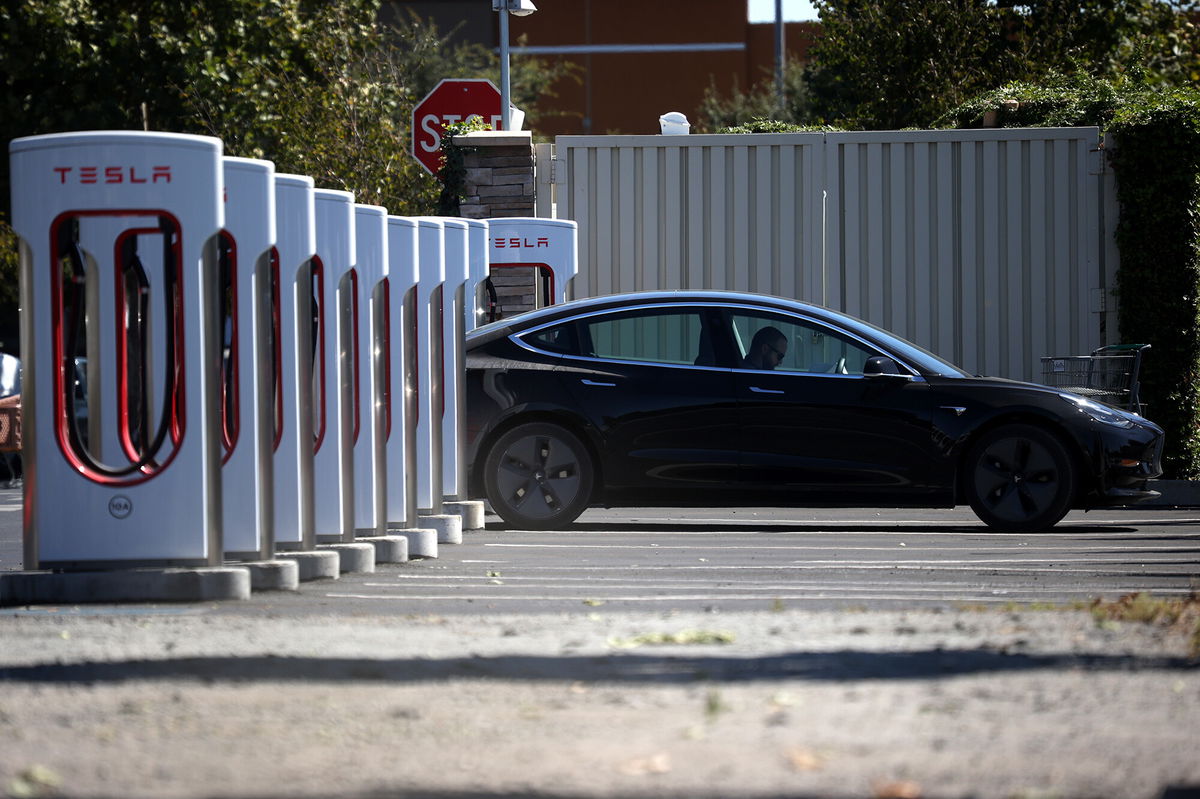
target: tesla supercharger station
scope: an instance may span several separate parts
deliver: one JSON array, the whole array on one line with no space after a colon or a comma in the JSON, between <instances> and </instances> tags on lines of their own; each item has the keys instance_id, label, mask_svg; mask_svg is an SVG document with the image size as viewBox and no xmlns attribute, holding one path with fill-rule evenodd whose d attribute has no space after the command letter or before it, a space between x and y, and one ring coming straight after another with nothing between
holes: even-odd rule
<instances>
[{"instance_id":1,"label":"tesla supercharger station","mask_svg":"<svg viewBox=\"0 0 1200 799\"><path fill-rule=\"evenodd\" d=\"M223 545L227 559L268 560L274 551L273 504L273 478L278 362L274 352L277 338L279 267L276 239L275 168L270 161L224 158L225 227L219 243L219 305L222 327L222 381L221 404Z\"/></svg>"},{"instance_id":2,"label":"tesla supercharger station","mask_svg":"<svg viewBox=\"0 0 1200 799\"><path fill-rule=\"evenodd\" d=\"M536 269L545 281L548 296L540 296L534 303L539 306L564 302L569 295L570 282L578 273L578 225L575 221L535 218L497 218L489 220L489 266L493 275L497 269L520 267Z\"/></svg>"},{"instance_id":3,"label":"tesla supercharger station","mask_svg":"<svg viewBox=\"0 0 1200 799\"><path fill-rule=\"evenodd\" d=\"M468 279L464 294L466 300L464 304L464 332L470 332L487 320L490 301L485 289L485 283L488 273L489 224L486 220L467 220L469 226L468 243L469 241Z\"/></svg>"},{"instance_id":4,"label":"tesla supercharger station","mask_svg":"<svg viewBox=\"0 0 1200 799\"><path fill-rule=\"evenodd\" d=\"M466 220L447 219L443 221L445 277L442 289L442 363L442 401L441 406L442 442L442 500L447 501L465 500L466 490L465 459L463 455L465 404L461 395L465 387L465 366L463 340L465 335L464 308L468 305L466 291L470 275L470 228Z\"/></svg>"},{"instance_id":5,"label":"tesla supercharger station","mask_svg":"<svg viewBox=\"0 0 1200 799\"><path fill-rule=\"evenodd\" d=\"M313 262L316 252L314 181L308 176L276 174L275 179L276 247L279 269L277 354L279 366L276 434L274 444L274 536L276 549L310 551L315 545L313 490L313 361L315 356L313 309Z\"/></svg>"},{"instance_id":6,"label":"tesla supercharger station","mask_svg":"<svg viewBox=\"0 0 1200 799\"><path fill-rule=\"evenodd\" d=\"M386 308L387 304L385 277L388 254L388 225L386 208L360 204L355 206L355 278L352 282L356 295L354 299L358 362L357 366L353 477L355 496L355 533L361 536L381 536L386 534L386 463L385 449L388 420L385 391L388 345Z\"/></svg>"},{"instance_id":7,"label":"tesla supercharger station","mask_svg":"<svg viewBox=\"0 0 1200 799\"><path fill-rule=\"evenodd\" d=\"M354 319L356 315L355 227L354 198L350 192L320 189L315 192L317 253L314 259L314 290L317 348L313 366L314 406L314 482L315 528L318 541L325 543L348 543L354 540L353 444L355 408L354 400L358 358Z\"/></svg>"},{"instance_id":8,"label":"tesla supercharger station","mask_svg":"<svg viewBox=\"0 0 1200 799\"><path fill-rule=\"evenodd\" d=\"M217 238L222 227L222 144L215 138L165 133L87 132L21 138L10 143L14 229L21 238L21 263L25 493L25 568L87 569L139 565L217 565L222 561L218 360L216 318ZM79 368L98 386L110 371L120 389L93 423L74 393ZM97 427L117 429L116 450L88 433ZM101 221L103 225L84 225L87 251L80 242L80 223Z\"/></svg>"},{"instance_id":9,"label":"tesla supercharger station","mask_svg":"<svg viewBox=\"0 0 1200 799\"><path fill-rule=\"evenodd\" d=\"M445 277L444 223L441 219L419 217L418 222L418 277L415 318L417 377L416 468L417 513L426 516L440 514L442 509L442 465L443 347L442 332L443 284Z\"/></svg>"},{"instance_id":10,"label":"tesla supercharger station","mask_svg":"<svg viewBox=\"0 0 1200 799\"><path fill-rule=\"evenodd\" d=\"M386 387L388 419L385 450L386 459L387 523L394 528L414 528L417 520L417 459L416 432L418 395L416 326L419 258L418 222L411 218L389 216L387 221L388 253L386 285L388 301L387 347L388 365Z\"/></svg>"}]
</instances>

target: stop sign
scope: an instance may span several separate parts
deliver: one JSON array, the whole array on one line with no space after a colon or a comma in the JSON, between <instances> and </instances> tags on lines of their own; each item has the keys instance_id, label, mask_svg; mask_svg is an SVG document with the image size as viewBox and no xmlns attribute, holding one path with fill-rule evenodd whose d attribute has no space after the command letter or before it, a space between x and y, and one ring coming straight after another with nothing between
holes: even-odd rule
<instances>
[{"instance_id":1,"label":"stop sign","mask_svg":"<svg viewBox=\"0 0 1200 799\"><path fill-rule=\"evenodd\" d=\"M492 130L501 127L501 94L493 83L486 79L444 79L414 108L412 129L413 133L412 154L428 172L436 175L440 167L440 141L446 125L467 120L472 117L479 117L488 122Z\"/></svg>"}]
</instances>

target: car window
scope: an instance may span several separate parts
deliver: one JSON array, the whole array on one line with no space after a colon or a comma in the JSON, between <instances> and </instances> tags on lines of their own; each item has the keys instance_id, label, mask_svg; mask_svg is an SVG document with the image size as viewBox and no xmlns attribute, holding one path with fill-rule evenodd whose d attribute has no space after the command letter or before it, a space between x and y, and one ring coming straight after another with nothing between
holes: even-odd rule
<instances>
[{"instance_id":1,"label":"car window","mask_svg":"<svg viewBox=\"0 0 1200 799\"><path fill-rule=\"evenodd\" d=\"M790 317L744 312L732 312L731 318L735 340L742 369L764 369L786 372L862 375L867 359L881 353L848 337L843 336L829 328Z\"/></svg>"},{"instance_id":2,"label":"car window","mask_svg":"<svg viewBox=\"0 0 1200 799\"><path fill-rule=\"evenodd\" d=\"M557 354L576 355L580 354L576 323L573 321L529 333L522 337L530 345L545 351Z\"/></svg>"},{"instance_id":3,"label":"car window","mask_svg":"<svg viewBox=\"0 0 1200 799\"><path fill-rule=\"evenodd\" d=\"M654 309L643 311L583 319L582 335L591 350L585 349L584 353L607 359L693 365L712 365L712 355L706 337L702 337L703 321L699 310Z\"/></svg>"}]
</instances>

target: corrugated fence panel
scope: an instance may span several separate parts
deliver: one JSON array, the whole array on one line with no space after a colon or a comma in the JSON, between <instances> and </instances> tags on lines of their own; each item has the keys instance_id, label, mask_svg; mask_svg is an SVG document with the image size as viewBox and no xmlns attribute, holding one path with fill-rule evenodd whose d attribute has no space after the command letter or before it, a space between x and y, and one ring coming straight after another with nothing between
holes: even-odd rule
<instances>
[{"instance_id":1,"label":"corrugated fence panel","mask_svg":"<svg viewBox=\"0 0 1200 799\"><path fill-rule=\"evenodd\" d=\"M574 289L574 296L591 296L635 289L724 288L809 298L820 303L824 297L809 294L821 289L822 184L823 134L756 135L750 147L745 137L713 136L560 137L556 142L558 174L571 184L559 189L558 215L580 223L581 276Z\"/></svg>"},{"instance_id":2,"label":"corrugated fence panel","mask_svg":"<svg viewBox=\"0 0 1200 799\"><path fill-rule=\"evenodd\" d=\"M591 296L636 289L713 288L761 292L817 302L868 319L977 372L1023 379L1039 379L1041 355L1085 353L1117 336L1103 303L1115 279L1115 251L1110 242L1115 215L1110 176L1104 175L1095 128L1049 129L680 136L560 137L557 142L558 171L571 185L559 188L558 215L579 222L581 269L574 296Z\"/></svg>"},{"instance_id":3,"label":"corrugated fence panel","mask_svg":"<svg viewBox=\"0 0 1200 799\"><path fill-rule=\"evenodd\" d=\"M826 223L825 250L826 281L841 285L841 296L827 293L826 304L865 318L963 365L970 371L1023 379L1039 379L1042 355L1086 353L1104 342L1096 300L1102 277L1097 250L1103 242L1098 214L1101 180L1087 168L1098 161L1094 153L1098 132L1086 129L1064 129L839 133L827 135L829 198Z\"/></svg>"}]
</instances>

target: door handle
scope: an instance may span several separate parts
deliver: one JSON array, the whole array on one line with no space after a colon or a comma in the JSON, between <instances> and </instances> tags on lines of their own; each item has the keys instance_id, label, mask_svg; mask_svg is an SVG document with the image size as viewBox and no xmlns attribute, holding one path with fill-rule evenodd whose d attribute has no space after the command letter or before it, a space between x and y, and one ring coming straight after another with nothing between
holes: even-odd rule
<instances>
[{"instance_id":1,"label":"door handle","mask_svg":"<svg viewBox=\"0 0 1200 799\"><path fill-rule=\"evenodd\" d=\"M615 387L617 384L613 382L608 382L596 381L588 379L581 379L581 382L585 385L591 386L608 387Z\"/></svg>"},{"instance_id":2,"label":"door handle","mask_svg":"<svg viewBox=\"0 0 1200 799\"><path fill-rule=\"evenodd\" d=\"M776 394L781 395L787 393L783 390L778 390L762 388L757 386L750 386L749 389L752 393L765 394Z\"/></svg>"}]
</instances>

